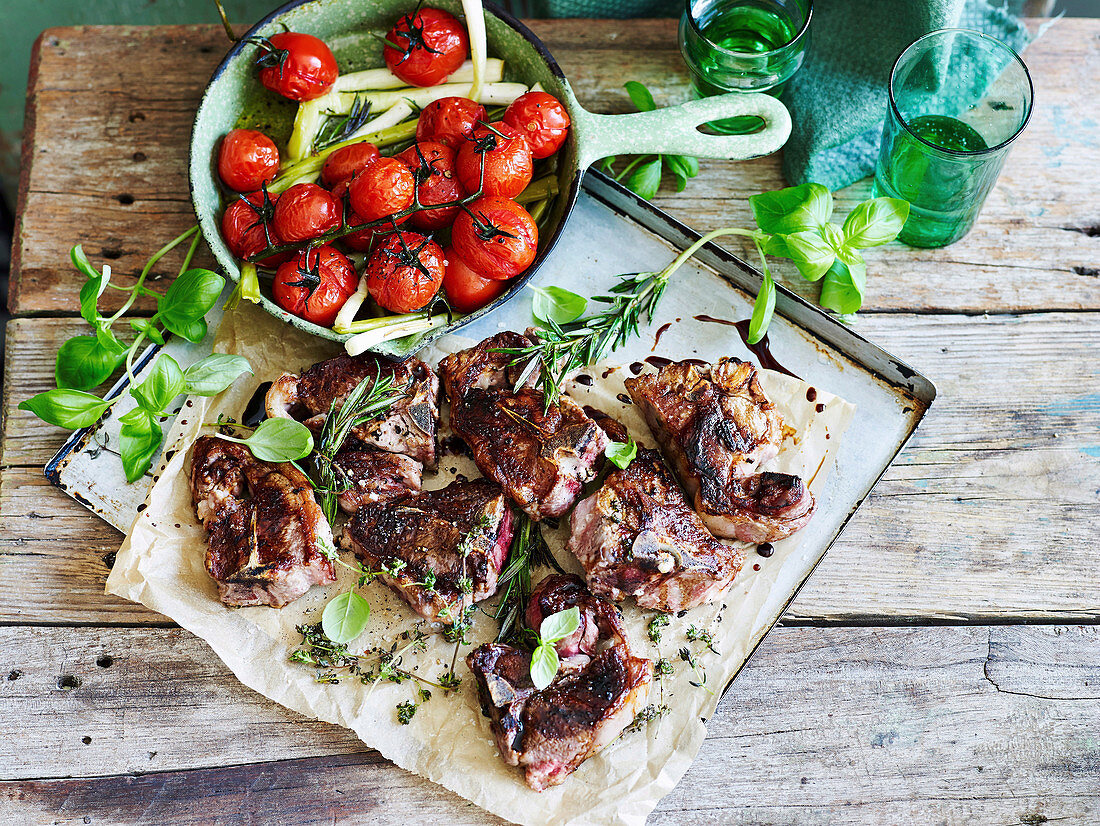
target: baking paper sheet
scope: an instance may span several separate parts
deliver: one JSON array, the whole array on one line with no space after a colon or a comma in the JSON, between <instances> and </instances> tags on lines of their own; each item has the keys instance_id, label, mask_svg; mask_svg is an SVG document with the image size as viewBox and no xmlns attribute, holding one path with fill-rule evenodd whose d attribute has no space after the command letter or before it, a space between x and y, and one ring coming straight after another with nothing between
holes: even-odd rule
<instances>
[{"instance_id":1,"label":"baking paper sheet","mask_svg":"<svg viewBox=\"0 0 1100 826\"><path fill-rule=\"evenodd\" d=\"M238 418L259 384L337 354L336 345L302 334L249 304L226 314L214 350L245 355L255 369L216 399L190 398L168 437L163 462L145 508L134 523L107 581L107 591L143 604L163 614L206 641L244 684L300 714L350 728L362 741L402 767L441 784L491 812L521 824L640 824L687 770L707 733L701 720L711 717L726 684L774 621L775 591L792 594L817 557L800 549L799 534L775 544L775 554L766 560L746 545L744 567L723 599L671 619L658 648L650 643L645 628L653 613L624 603L623 614L639 654L670 659L676 673L653 682L649 703L669 705L671 712L636 732L626 733L580 767L565 784L537 794L526 787L520 770L503 764L478 704L474 682L462 659L475 645L495 637L495 622L479 612L456 669L462 681L458 691L447 696L435 687L407 726L397 722L396 704L416 699L416 683L363 685L353 679L334 685L315 683L315 670L287 659L300 641L295 626L318 621L326 600L353 585L354 575L338 566L342 579L334 585L316 588L287 608L228 608L219 601L216 586L203 567L206 540L193 508L188 481L190 445L222 414ZM820 510L829 508L824 485L854 406L817 386L814 403L807 401L807 383L765 370L760 380L789 427L779 455L767 468L798 474L809 480ZM619 399L628 369L603 365L588 369L596 383L570 389L580 403L594 405L622 421L640 444L655 445L638 411ZM416 627L420 619L382 583L376 581L362 590L373 610L367 632L351 647L355 650L390 645L402 631ZM449 668L456 647L434 634L424 652L406 654L400 666L434 682ZM425 488L443 487L458 474L479 475L468 458L444 455L437 476L425 476ZM566 569L581 570L565 549L568 519L556 529L543 528L549 546ZM435 365L443 354L467 346L471 340L451 336L419 356ZM697 653L707 680L704 688L689 685L700 678L676 653L685 644ZM689 624L712 632L717 655L683 636ZM689 355L658 347L656 353L673 359Z\"/></svg>"}]
</instances>

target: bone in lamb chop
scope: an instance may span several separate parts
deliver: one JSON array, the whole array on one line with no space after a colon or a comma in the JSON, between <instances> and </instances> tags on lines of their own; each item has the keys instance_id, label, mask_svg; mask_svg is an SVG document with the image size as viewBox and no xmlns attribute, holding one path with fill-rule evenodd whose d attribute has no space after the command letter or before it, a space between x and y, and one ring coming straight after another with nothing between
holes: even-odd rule
<instances>
[{"instance_id":1,"label":"bone in lamb chop","mask_svg":"<svg viewBox=\"0 0 1100 826\"><path fill-rule=\"evenodd\" d=\"M427 492L394 504L370 504L359 508L341 536L341 544L351 549L369 569L387 571L381 578L423 618L455 624L463 619L469 606L493 595L510 546L513 530L513 514L500 487L487 479L466 482L456 481L441 489Z\"/></svg>"},{"instance_id":2,"label":"bone in lamb chop","mask_svg":"<svg viewBox=\"0 0 1100 826\"><path fill-rule=\"evenodd\" d=\"M481 473L499 483L512 500L534 520L564 515L573 505L584 483L593 478L608 441L604 433L569 396L562 396L544 410L544 393L528 385L515 388L521 367L509 364L513 356L496 350L529 345L529 339L515 332L502 332L469 349L447 356L440 364L444 387L450 401L450 421L453 431L466 442Z\"/></svg>"},{"instance_id":3,"label":"bone in lamb chop","mask_svg":"<svg viewBox=\"0 0 1100 826\"><path fill-rule=\"evenodd\" d=\"M280 608L305 593L311 585L335 582L333 564L321 550L333 546L331 529L314 497L311 482L292 463L276 464L258 461L245 446L206 435L196 440L192 456L191 484L193 501L209 538L205 564L209 574L218 582L221 600L229 606L268 605Z\"/></svg>"},{"instance_id":4,"label":"bone in lamb chop","mask_svg":"<svg viewBox=\"0 0 1100 826\"><path fill-rule=\"evenodd\" d=\"M626 379L627 391L644 415L663 452L677 472L705 525L717 536L758 543L784 539L807 524L814 510L814 498L800 477L781 473L759 472L759 467L777 455L782 437L782 419L761 388L754 364L724 357L712 366L680 361L663 366L657 373Z\"/></svg>"},{"instance_id":5,"label":"bone in lamb chop","mask_svg":"<svg viewBox=\"0 0 1100 826\"><path fill-rule=\"evenodd\" d=\"M552 683L542 691L535 688L530 676L530 652L505 644L485 643L469 654L466 660L477 682L481 707L487 716L500 753L507 764L524 768L526 784L537 792L564 782L583 762L615 739L645 705L652 673L652 661L631 655L630 644L614 605L591 594L578 576L553 574L538 583L529 600L526 619L528 627L538 629L544 617L576 606L581 610L578 631L555 644L562 664Z\"/></svg>"},{"instance_id":6,"label":"bone in lamb chop","mask_svg":"<svg viewBox=\"0 0 1100 826\"><path fill-rule=\"evenodd\" d=\"M713 600L729 586L744 561L739 551L716 541L687 503L677 483L655 450L640 448L629 467L612 471L598 490L577 505L570 517L571 535L567 547L583 565L589 587L595 594L619 601L633 595L640 606L665 612L679 612Z\"/></svg>"}]
</instances>

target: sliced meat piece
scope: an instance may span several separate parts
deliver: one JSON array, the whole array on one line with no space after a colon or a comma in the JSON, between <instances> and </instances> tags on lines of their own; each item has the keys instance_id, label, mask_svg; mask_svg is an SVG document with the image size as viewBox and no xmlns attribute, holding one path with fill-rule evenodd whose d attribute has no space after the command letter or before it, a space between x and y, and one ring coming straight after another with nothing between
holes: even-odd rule
<instances>
[{"instance_id":1,"label":"sliced meat piece","mask_svg":"<svg viewBox=\"0 0 1100 826\"><path fill-rule=\"evenodd\" d=\"M668 364L655 373L626 379L627 391L643 413L666 458L670 461L707 527L717 536L755 541L775 541L789 535L807 522L814 506L812 497L802 485L800 496L790 484L786 495L780 495L774 479L747 481L758 475L762 465L777 455L782 437L782 418L761 387L754 364L725 357L713 366L684 362Z\"/></svg>"},{"instance_id":2,"label":"sliced meat piece","mask_svg":"<svg viewBox=\"0 0 1100 826\"><path fill-rule=\"evenodd\" d=\"M716 541L690 506L657 451L640 448L634 461L625 469L617 469L610 473L599 490L579 503L570 517L571 532L568 547L585 568L588 585L595 594L619 601L633 595L640 606L666 612L684 611L713 600L729 586L744 560L737 550Z\"/></svg>"},{"instance_id":3,"label":"sliced meat piece","mask_svg":"<svg viewBox=\"0 0 1100 826\"><path fill-rule=\"evenodd\" d=\"M361 507L372 504L388 504L406 499L421 492L423 466L416 460L406 455L386 452L366 445L356 440L350 440L337 454L334 463L349 486L345 491L338 495L339 506L346 513L353 514Z\"/></svg>"},{"instance_id":4,"label":"sliced meat piece","mask_svg":"<svg viewBox=\"0 0 1100 826\"><path fill-rule=\"evenodd\" d=\"M513 331L503 331L469 348L447 356L439 364L447 397L452 400L461 396L471 389L491 389L516 390L515 384L522 374L523 364L512 364L516 357L501 350L527 347L533 342L527 336ZM525 386L531 386L530 380Z\"/></svg>"},{"instance_id":5,"label":"sliced meat piece","mask_svg":"<svg viewBox=\"0 0 1100 826\"><path fill-rule=\"evenodd\" d=\"M321 424L333 403L339 408L348 395L365 377L391 376L394 388L406 394L389 409L385 416L353 429L351 434L359 440L389 452L407 455L433 469L439 460L436 439L439 415L439 381L433 369L415 357L402 362L394 362L374 354L366 353L355 357L343 355L312 365L299 376L286 372L273 383L266 397L267 416L293 418L308 424Z\"/></svg>"},{"instance_id":6,"label":"sliced meat piece","mask_svg":"<svg viewBox=\"0 0 1100 826\"><path fill-rule=\"evenodd\" d=\"M510 765L524 767L526 784L537 792L564 782L580 764L616 738L645 704L652 672L652 661L633 656L613 605L593 596L578 577L553 575L542 581L531 598L528 621L577 605L581 608L582 626L575 639L559 645L559 651L575 649L578 653L565 660L551 685L539 692L530 679L530 652L497 643L484 644L467 656L467 662L477 681L481 706L491 721L490 726L503 759Z\"/></svg>"},{"instance_id":7,"label":"sliced meat piece","mask_svg":"<svg viewBox=\"0 0 1100 826\"><path fill-rule=\"evenodd\" d=\"M369 504L359 508L341 536L341 544L351 549L369 569L391 571L382 577L420 616L453 624L462 618L470 605L494 595L511 541L514 523L511 510L499 486L485 479L453 483L442 489L426 492L395 504Z\"/></svg>"},{"instance_id":8,"label":"sliced meat piece","mask_svg":"<svg viewBox=\"0 0 1100 826\"><path fill-rule=\"evenodd\" d=\"M231 606L264 605L282 607L305 593L311 585L335 582L334 566L321 549L333 547L331 529L315 499L310 481L292 464L275 464L258 461L245 446L206 435L195 442L192 458L191 482L193 502L207 532L208 548L205 560L206 569L218 583L222 601Z\"/></svg>"}]
</instances>

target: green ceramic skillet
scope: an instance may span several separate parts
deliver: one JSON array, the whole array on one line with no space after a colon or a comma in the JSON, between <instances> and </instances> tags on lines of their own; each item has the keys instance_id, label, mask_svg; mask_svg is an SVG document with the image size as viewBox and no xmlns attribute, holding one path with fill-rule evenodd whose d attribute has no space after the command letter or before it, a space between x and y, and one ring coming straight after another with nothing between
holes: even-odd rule
<instances>
[{"instance_id":1,"label":"green ceramic skillet","mask_svg":"<svg viewBox=\"0 0 1100 826\"><path fill-rule=\"evenodd\" d=\"M571 134L558 156L559 195L543 229L538 257L502 296L477 312L422 335L387 342L373 349L401 358L429 341L493 310L520 292L553 248L578 197L582 175L593 162L608 155L660 153L741 160L768 155L782 146L790 132L790 116L779 100L763 94L726 94L651 112L608 116L588 112L579 104L566 77L539 38L511 15L486 3L487 51L505 62L505 80L540 85L564 103L572 120ZM192 133L189 169L192 200L203 232L218 262L235 282L241 276L236 262L220 236L219 219L224 203L213 161L219 139L237 125L258 128L282 144L289 134L297 104L279 99L260 85L253 64L256 47L245 42L247 37L270 35L287 28L316 35L330 45L343 72L381 65L381 50L373 33L383 33L413 5L412 0L293 0L261 20L230 51L216 69L199 105ZM767 125L753 135L721 136L702 133L696 128L707 121L743 115L759 116ZM351 338L286 313L271 300L269 286L264 284L262 304L268 312L309 333L339 342ZM431 0L433 5L461 15L460 0Z\"/></svg>"}]
</instances>

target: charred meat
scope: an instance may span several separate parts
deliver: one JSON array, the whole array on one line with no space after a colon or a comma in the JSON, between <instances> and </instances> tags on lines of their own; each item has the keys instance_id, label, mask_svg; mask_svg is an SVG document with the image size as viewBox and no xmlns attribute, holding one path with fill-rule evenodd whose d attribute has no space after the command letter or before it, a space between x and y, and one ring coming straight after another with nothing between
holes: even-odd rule
<instances>
[{"instance_id":1,"label":"charred meat","mask_svg":"<svg viewBox=\"0 0 1100 826\"><path fill-rule=\"evenodd\" d=\"M758 472L762 465L777 455L782 437L782 419L761 387L754 364L725 357L713 366L682 362L666 365L657 372L625 380L629 395L640 408L663 451L676 470L705 525L718 536L753 542L774 541L784 538L805 525L814 511L813 497L798 477Z\"/></svg>"},{"instance_id":2,"label":"charred meat","mask_svg":"<svg viewBox=\"0 0 1100 826\"><path fill-rule=\"evenodd\" d=\"M651 660L632 656L619 616L611 604L592 595L577 576L552 575L538 584L528 605L528 624L537 629L542 617L577 605L581 613L581 626L575 634L557 644L562 666L551 685L540 691L535 688L530 676L530 652L507 645L488 642L467 655L467 663L476 678L482 710L491 718L490 726L502 757L508 765L523 766L528 787L538 791L563 783L579 765L615 739L646 703L652 670Z\"/></svg>"},{"instance_id":3,"label":"charred meat","mask_svg":"<svg viewBox=\"0 0 1100 826\"><path fill-rule=\"evenodd\" d=\"M424 618L455 624L463 618L469 606L494 594L512 537L513 515L499 486L485 479L468 482L455 482L439 490L426 492L394 504L368 504L358 509L346 528L341 540L370 569L384 572L381 578Z\"/></svg>"},{"instance_id":4,"label":"charred meat","mask_svg":"<svg viewBox=\"0 0 1100 826\"><path fill-rule=\"evenodd\" d=\"M390 376L395 389L404 392L404 396L391 407L384 416L352 430L352 435L360 441L388 452L406 455L433 469L438 459L436 440L439 414L438 378L432 369L420 359L411 358L403 362L393 362L374 354L367 353L355 357L343 355L315 364L298 375L285 373L273 383L265 398L268 417L294 418L309 425L320 425L334 403L338 409L349 394L363 379Z\"/></svg>"},{"instance_id":5,"label":"charred meat","mask_svg":"<svg viewBox=\"0 0 1100 826\"><path fill-rule=\"evenodd\" d=\"M354 514L361 506L393 503L417 494L421 492L422 468L420 462L406 455L386 452L354 440L350 438L335 456L334 465L347 488L337 496L339 505L345 513Z\"/></svg>"},{"instance_id":6,"label":"charred meat","mask_svg":"<svg viewBox=\"0 0 1100 826\"><path fill-rule=\"evenodd\" d=\"M633 595L640 606L665 612L683 611L713 600L730 584L743 563L740 552L715 540L696 513L687 504L676 481L664 465L658 451L640 448L634 461L625 469L618 469L610 473L599 490L578 504L571 515L571 535L567 546L585 568L588 585L595 594L619 601Z\"/></svg>"},{"instance_id":7,"label":"charred meat","mask_svg":"<svg viewBox=\"0 0 1100 826\"><path fill-rule=\"evenodd\" d=\"M593 478L608 440L605 434L570 397L562 396L546 410L542 392L526 386L514 393L506 354L495 352L497 348L514 346L519 333L501 333L468 350L448 356L441 363L443 381L451 403L450 420L452 430L466 442L480 471L501 485L510 498L534 520L563 515L573 505L584 483Z\"/></svg>"},{"instance_id":8,"label":"charred meat","mask_svg":"<svg viewBox=\"0 0 1100 826\"><path fill-rule=\"evenodd\" d=\"M191 483L193 502L209 538L205 564L209 573L218 583L222 602L232 606L263 605L282 607L305 593L311 585L335 582L334 566L322 550L332 547L331 529L315 500L310 482L293 464L275 464L258 461L245 446L206 435L196 440L192 457Z\"/></svg>"}]
</instances>

